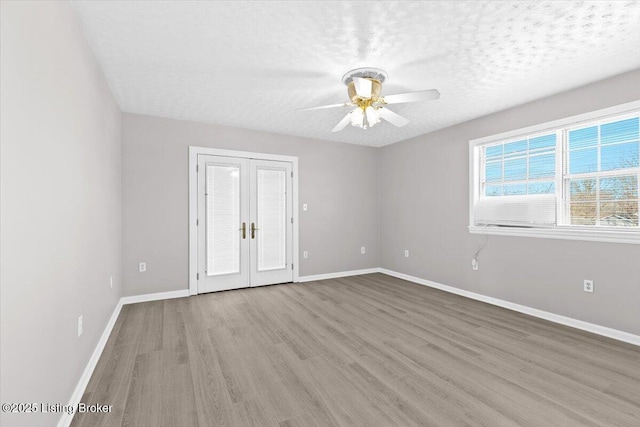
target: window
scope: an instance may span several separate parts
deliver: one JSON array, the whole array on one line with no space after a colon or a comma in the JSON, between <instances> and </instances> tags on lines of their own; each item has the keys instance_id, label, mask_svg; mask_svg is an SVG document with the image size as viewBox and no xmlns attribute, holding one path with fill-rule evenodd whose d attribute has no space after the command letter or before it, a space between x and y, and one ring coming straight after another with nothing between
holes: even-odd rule
<instances>
[{"instance_id":1,"label":"window","mask_svg":"<svg viewBox=\"0 0 640 427\"><path fill-rule=\"evenodd\" d=\"M639 116L611 121L600 124L580 127L568 130L565 152L566 165L564 179L567 192L566 203L567 223L573 225L622 227L638 227L638 168L640 145Z\"/></svg>"},{"instance_id":2,"label":"window","mask_svg":"<svg viewBox=\"0 0 640 427\"><path fill-rule=\"evenodd\" d=\"M555 194L555 164L556 134L553 133L509 142L484 146L482 150L483 160L483 195L488 197L533 194Z\"/></svg>"},{"instance_id":3,"label":"window","mask_svg":"<svg viewBox=\"0 0 640 427\"><path fill-rule=\"evenodd\" d=\"M470 142L470 231L484 233L572 238L640 243L639 204L640 162L640 101L604 110Z\"/></svg>"}]
</instances>

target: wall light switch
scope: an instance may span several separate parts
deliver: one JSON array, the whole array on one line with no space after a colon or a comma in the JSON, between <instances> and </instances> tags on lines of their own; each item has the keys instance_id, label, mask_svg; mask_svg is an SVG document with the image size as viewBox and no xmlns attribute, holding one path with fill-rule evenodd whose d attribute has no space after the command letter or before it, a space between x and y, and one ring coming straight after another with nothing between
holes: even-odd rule
<instances>
[{"instance_id":1,"label":"wall light switch","mask_svg":"<svg viewBox=\"0 0 640 427\"><path fill-rule=\"evenodd\" d=\"M113 276L110 276L110 288L113 288Z\"/></svg>"},{"instance_id":2,"label":"wall light switch","mask_svg":"<svg viewBox=\"0 0 640 427\"><path fill-rule=\"evenodd\" d=\"M308 257L308 251L303 251L303 258L307 259Z\"/></svg>"},{"instance_id":3,"label":"wall light switch","mask_svg":"<svg viewBox=\"0 0 640 427\"><path fill-rule=\"evenodd\" d=\"M83 315L80 315L78 318L78 323L77 327L78 331L78 336L79 338L82 334L83 330Z\"/></svg>"},{"instance_id":4,"label":"wall light switch","mask_svg":"<svg viewBox=\"0 0 640 427\"><path fill-rule=\"evenodd\" d=\"M146 272L146 262L140 262L139 265L139 272Z\"/></svg>"},{"instance_id":5,"label":"wall light switch","mask_svg":"<svg viewBox=\"0 0 640 427\"><path fill-rule=\"evenodd\" d=\"M303 205L303 211L307 211L308 209L308 207L306 203L304 204Z\"/></svg>"},{"instance_id":6,"label":"wall light switch","mask_svg":"<svg viewBox=\"0 0 640 427\"><path fill-rule=\"evenodd\" d=\"M361 254L365 254L366 253L366 249L365 247L361 247Z\"/></svg>"},{"instance_id":7,"label":"wall light switch","mask_svg":"<svg viewBox=\"0 0 640 427\"><path fill-rule=\"evenodd\" d=\"M404 256L408 258L409 256L409 250L405 250L404 252Z\"/></svg>"}]
</instances>

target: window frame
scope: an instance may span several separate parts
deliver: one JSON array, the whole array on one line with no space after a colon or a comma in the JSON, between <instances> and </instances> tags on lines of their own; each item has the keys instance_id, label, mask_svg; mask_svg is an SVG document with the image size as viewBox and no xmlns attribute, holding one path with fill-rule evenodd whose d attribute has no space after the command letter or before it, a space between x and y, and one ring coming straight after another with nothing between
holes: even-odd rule
<instances>
[{"instance_id":1,"label":"window frame","mask_svg":"<svg viewBox=\"0 0 640 427\"><path fill-rule=\"evenodd\" d=\"M640 227L628 228L600 226L583 226L566 224L568 206L566 177L571 176L570 172L565 173L564 166L567 160L568 146L567 136L569 130L589 125L598 125L614 120L624 120L624 116L637 115L640 111L640 100L561 119L485 137L469 141L469 223L468 228L470 233L562 239L640 244ZM481 196L483 178L482 157L482 146L517 140L519 138L527 138L539 134L556 132L556 171L555 177L556 211L556 226L498 226L476 225L474 215L474 209ZM602 176L602 174L623 175L629 174L616 170L596 173ZM640 178L640 168L631 168L634 173Z\"/></svg>"}]
</instances>

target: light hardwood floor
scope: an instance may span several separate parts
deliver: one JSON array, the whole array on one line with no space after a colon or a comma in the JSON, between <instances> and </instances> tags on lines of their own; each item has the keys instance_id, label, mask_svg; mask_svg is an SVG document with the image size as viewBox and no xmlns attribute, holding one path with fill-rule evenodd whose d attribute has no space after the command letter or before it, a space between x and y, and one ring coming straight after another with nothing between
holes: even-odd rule
<instances>
[{"instance_id":1,"label":"light hardwood floor","mask_svg":"<svg viewBox=\"0 0 640 427\"><path fill-rule=\"evenodd\" d=\"M124 306L82 401L114 405L110 414L75 415L72 426L287 426L452 426L463 425L506 426L640 426L640 348L383 275L374 274L348 278L232 291Z\"/></svg>"}]
</instances>

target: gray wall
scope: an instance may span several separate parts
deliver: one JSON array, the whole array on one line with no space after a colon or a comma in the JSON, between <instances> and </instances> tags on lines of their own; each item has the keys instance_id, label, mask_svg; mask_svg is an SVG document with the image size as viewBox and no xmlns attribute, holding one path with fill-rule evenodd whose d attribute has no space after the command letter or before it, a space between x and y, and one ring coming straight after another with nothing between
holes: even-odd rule
<instances>
[{"instance_id":1,"label":"gray wall","mask_svg":"<svg viewBox=\"0 0 640 427\"><path fill-rule=\"evenodd\" d=\"M199 123L123 113L123 269L124 295L131 295L188 289L188 149L189 145L294 156L299 156L299 204L308 203L308 211L300 211L300 256L304 250L309 251L309 259L300 259L300 276L377 267L379 263L378 250L378 191L377 150L369 147L288 136ZM147 262L147 273L139 273L137 267L141 261ZM360 246L366 246L367 254L360 255Z\"/></svg>"},{"instance_id":2,"label":"gray wall","mask_svg":"<svg viewBox=\"0 0 640 427\"><path fill-rule=\"evenodd\" d=\"M479 257L479 271L473 271L470 262L483 237L468 233L468 141L473 139L640 99L640 69L607 80L386 147L380 150L381 250L381 267L474 292L640 335L640 245L514 237L490 236L486 247ZM589 294L582 291L582 279L594 279L595 293ZM404 258L404 249L410 249L410 258Z\"/></svg>"},{"instance_id":3,"label":"gray wall","mask_svg":"<svg viewBox=\"0 0 640 427\"><path fill-rule=\"evenodd\" d=\"M380 266L479 293L634 333L640 334L640 245L631 245L492 236L480 257L480 271L472 272L469 261L482 237L467 233L468 193L468 140L640 98L640 70L631 73L381 149L129 114L120 114L69 5L61 2L1 2L0 97L0 219L1 343L0 390L2 402L67 402L121 294L132 295L188 288L188 150L191 145L298 156L300 160L300 202L310 206L300 217L300 249L309 251L310 259L300 260L302 276ZM56 424L60 414L1 414L2 426L43 426ZM596 292L592 295L581 291L582 278L595 279ZM84 334L77 338L77 316L84 314ZM148 262L148 273L137 273L138 261ZM411 258L403 258L404 249L411 250ZM109 288L109 276L114 277L114 288ZM367 254L358 251L364 244Z\"/></svg>"},{"instance_id":4,"label":"gray wall","mask_svg":"<svg viewBox=\"0 0 640 427\"><path fill-rule=\"evenodd\" d=\"M121 114L91 53L73 11L67 2L11 2L1 1L0 107L1 111L1 238L1 402L36 402L67 403L121 294ZM60 414L1 414L1 426L50 426L57 424ZM77 338L77 316L84 314L84 334ZM114 289L109 286L109 276L114 276Z\"/></svg>"}]
</instances>

